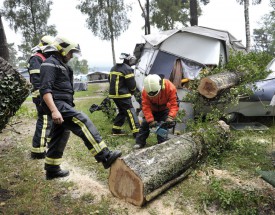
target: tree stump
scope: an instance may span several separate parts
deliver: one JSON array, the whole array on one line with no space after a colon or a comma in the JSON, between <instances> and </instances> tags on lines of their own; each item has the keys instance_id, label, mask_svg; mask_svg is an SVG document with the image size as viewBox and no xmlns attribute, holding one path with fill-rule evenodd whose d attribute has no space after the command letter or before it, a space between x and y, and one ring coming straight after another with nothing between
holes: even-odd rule
<instances>
[{"instance_id":1,"label":"tree stump","mask_svg":"<svg viewBox=\"0 0 275 215\"><path fill-rule=\"evenodd\" d=\"M226 89L233 86L238 84L240 82L241 78L244 74L235 72L222 72L224 73L219 73L214 75L208 76L204 78L201 79L198 88L199 93L207 98L212 98L216 97L221 90Z\"/></svg>"},{"instance_id":2,"label":"tree stump","mask_svg":"<svg viewBox=\"0 0 275 215\"><path fill-rule=\"evenodd\" d=\"M203 154L203 135L199 135L189 132L171 139L163 143L148 147L141 150L135 151L123 157L117 159L111 167L110 169L109 182L108 180L110 190L113 195L137 206L141 206L146 202L151 200L167 189L185 178L192 170L193 165L196 164ZM229 130L227 126L227 131Z\"/></svg>"}]
</instances>

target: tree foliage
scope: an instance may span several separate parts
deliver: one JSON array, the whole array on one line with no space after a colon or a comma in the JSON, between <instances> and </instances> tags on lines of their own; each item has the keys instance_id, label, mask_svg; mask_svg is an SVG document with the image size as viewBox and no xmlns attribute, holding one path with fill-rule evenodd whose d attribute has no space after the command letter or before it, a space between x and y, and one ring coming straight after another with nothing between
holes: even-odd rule
<instances>
[{"instance_id":1,"label":"tree foliage","mask_svg":"<svg viewBox=\"0 0 275 215\"><path fill-rule=\"evenodd\" d=\"M214 99L208 99L199 94L198 89L199 84L199 80L195 80L190 84L189 88L192 89L188 99L192 102L197 113L199 114L206 108L210 110L204 117L208 120L212 121L214 119L226 118L226 113L225 115L224 110L233 105L237 105L239 101L239 95L251 95L252 91L248 85L253 83L256 81L266 78L270 71L266 71L266 67L273 57L267 53L263 52L260 53L250 52L247 55L243 52L231 52L229 56L229 60L227 64L221 65L213 70L209 71L204 74L201 74L201 78L214 74L220 73L226 71L241 72L239 73L245 72L246 76L241 80L239 84L235 86L225 90L221 93Z\"/></svg>"},{"instance_id":2,"label":"tree foliage","mask_svg":"<svg viewBox=\"0 0 275 215\"><path fill-rule=\"evenodd\" d=\"M69 63L69 64L73 70L75 74L79 74L79 73L83 74L87 74L89 69L88 62L88 61L84 59L84 60L79 61L78 58L74 58L70 60Z\"/></svg>"},{"instance_id":3,"label":"tree foliage","mask_svg":"<svg viewBox=\"0 0 275 215\"><path fill-rule=\"evenodd\" d=\"M9 43L8 45L9 55L10 57L8 62L12 65L12 67L16 68L18 67L17 52L14 47L14 43Z\"/></svg>"},{"instance_id":4,"label":"tree foliage","mask_svg":"<svg viewBox=\"0 0 275 215\"><path fill-rule=\"evenodd\" d=\"M151 24L156 26L158 29L165 30L170 30L179 27L180 25L185 26L187 26L187 22L189 21L189 3L186 3L181 0L173 0L175 1L167 0L152 0L151 3L150 7L151 13Z\"/></svg>"},{"instance_id":5,"label":"tree foliage","mask_svg":"<svg viewBox=\"0 0 275 215\"><path fill-rule=\"evenodd\" d=\"M269 14L267 14L262 18L261 27L253 30L253 34L254 42L255 42L254 49L257 51L264 51L274 56L275 56L275 30L274 32L275 26L275 2L274 0L270 2L270 4L273 9Z\"/></svg>"},{"instance_id":6,"label":"tree foliage","mask_svg":"<svg viewBox=\"0 0 275 215\"><path fill-rule=\"evenodd\" d=\"M4 0L4 7L1 11L1 15L9 22L9 26L16 32L21 32L23 40L22 41L22 45L19 46L19 50L23 53L22 59L27 60L31 54L31 48L38 44L41 37L45 35L55 35L57 32L54 25L47 25L47 22L50 15L50 7L52 4L52 0L22 0L18 1L10 0Z\"/></svg>"},{"instance_id":7,"label":"tree foliage","mask_svg":"<svg viewBox=\"0 0 275 215\"><path fill-rule=\"evenodd\" d=\"M129 27L130 21L127 17L127 12L132 9L129 5L125 5L123 0L83 0L77 7L82 13L88 15L88 17L86 20L89 29L92 30L93 34L103 40L111 41L113 57L113 61L115 65L114 39L115 40L120 36L122 32L126 31Z\"/></svg>"}]
</instances>

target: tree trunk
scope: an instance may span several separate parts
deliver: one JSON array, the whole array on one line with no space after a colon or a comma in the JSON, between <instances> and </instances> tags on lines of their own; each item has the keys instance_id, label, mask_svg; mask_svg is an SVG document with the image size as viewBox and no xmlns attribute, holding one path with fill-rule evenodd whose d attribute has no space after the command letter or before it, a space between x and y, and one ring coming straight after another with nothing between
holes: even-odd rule
<instances>
[{"instance_id":1,"label":"tree trunk","mask_svg":"<svg viewBox=\"0 0 275 215\"><path fill-rule=\"evenodd\" d=\"M193 26L198 26L198 19L197 10L198 8L197 3L198 5L197 0L190 0L190 25Z\"/></svg>"},{"instance_id":2,"label":"tree trunk","mask_svg":"<svg viewBox=\"0 0 275 215\"><path fill-rule=\"evenodd\" d=\"M1 57L7 61L9 60L9 53L8 46L5 33L2 21L1 14L0 16L0 57Z\"/></svg>"},{"instance_id":3,"label":"tree trunk","mask_svg":"<svg viewBox=\"0 0 275 215\"><path fill-rule=\"evenodd\" d=\"M207 98L212 98L216 97L221 90L226 89L233 86L237 84L241 81L241 79L245 74L246 73L228 72L222 72L224 73L215 74L201 79L198 88L199 93Z\"/></svg>"},{"instance_id":4,"label":"tree trunk","mask_svg":"<svg viewBox=\"0 0 275 215\"><path fill-rule=\"evenodd\" d=\"M244 11L245 21L245 25L246 41L246 51L249 52L250 52L251 45L250 34L250 27L249 12L249 0L244 0Z\"/></svg>"},{"instance_id":5,"label":"tree trunk","mask_svg":"<svg viewBox=\"0 0 275 215\"><path fill-rule=\"evenodd\" d=\"M199 132L195 134L190 132L171 139L161 144L159 144L133 152L116 160L114 164L111 166L109 178L109 189L113 195L137 206L141 206L146 202L151 200L178 182L183 180L192 170L192 168L203 155L204 137ZM229 130L228 126L221 127L225 125L224 122L220 122L220 126L217 127L216 131L222 135L225 131L228 132Z\"/></svg>"},{"instance_id":6,"label":"tree trunk","mask_svg":"<svg viewBox=\"0 0 275 215\"><path fill-rule=\"evenodd\" d=\"M145 27L147 29L146 33L147 31L147 35L150 34L150 17L149 4L149 0L147 0L146 3L146 14L145 18L146 22Z\"/></svg>"},{"instance_id":7,"label":"tree trunk","mask_svg":"<svg viewBox=\"0 0 275 215\"><path fill-rule=\"evenodd\" d=\"M16 112L20 107L30 93L30 90L32 85L19 73L14 69L12 67L7 61L0 57L0 132L6 125L11 117L15 115Z\"/></svg>"}]
</instances>

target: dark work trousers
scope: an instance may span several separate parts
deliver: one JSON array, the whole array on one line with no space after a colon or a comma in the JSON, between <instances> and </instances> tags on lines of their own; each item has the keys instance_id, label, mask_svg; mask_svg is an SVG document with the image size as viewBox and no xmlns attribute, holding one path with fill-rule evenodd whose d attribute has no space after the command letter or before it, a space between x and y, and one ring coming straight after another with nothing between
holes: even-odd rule
<instances>
[{"instance_id":1,"label":"dark work trousers","mask_svg":"<svg viewBox=\"0 0 275 215\"><path fill-rule=\"evenodd\" d=\"M53 124L51 141L48 144L48 150L46 154L45 163L45 170L53 170L59 169L62 161L62 156L70 135L70 131L81 138L86 146L93 156L97 155L103 149L107 147L105 143L102 139L98 131L92 122L86 114L76 111L72 106L67 103L63 101L55 101L55 104L62 116L64 121L61 125Z\"/></svg>"},{"instance_id":2,"label":"dark work trousers","mask_svg":"<svg viewBox=\"0 0 275 215\"><path fill-rule=\"evenodd\" d=\"M149 125L145 119L146 118L144 118L141 124L139 133L137 135L136 140L136 144L142 145L143 147L146 143L146 140L148 137L150 133L150 130ZM169 110L167 109L162 111L157 112L153 112L154 120L155 121L159 122L164 121L168 118ZM168 140L158 135L157 136L158 143L161 143Z\"/></svg>"},{"instance_id":3,"label":"dark work trousers","mask_svg":"<svg viewBox=\"0 0 275 215\"><path fill-rule=\"evenodd\" d=\"M32 141L32 145L31 152L34 153L44 153L46 149L46 145L50 138L50 132L52 125L52 123L51 116L48 116L44 111L41 106L39 101L38 100L35 102L37 113L37 118L38 116L36 123L35 132Z\"/></svg>"},{"instance_id":4,"label":"dark work trousers","mask_svg":"<svg viewBox=\"0 0 275 215\"><path fill-rule=\"evenodd\" d=\"M133 107L132 103L131 98L125 98L123 99L113 99L113 100L117 107L119 112L115 118L114 121L113 130L121 130L121 128L125 122L126 118L127 118L128 121L133 134L139 132L139 130L140 124L136 113L134 108Z\"/></svg>"}]
</instances>

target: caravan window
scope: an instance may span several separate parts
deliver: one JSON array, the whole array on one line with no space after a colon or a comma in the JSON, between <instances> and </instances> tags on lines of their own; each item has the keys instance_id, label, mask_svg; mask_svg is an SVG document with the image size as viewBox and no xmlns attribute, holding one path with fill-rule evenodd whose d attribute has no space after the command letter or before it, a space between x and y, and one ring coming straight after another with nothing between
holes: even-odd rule
<instances>
[{"instance_id":1,"label":"caravan window","mask_svg":"<svg viewBox=\"0 0 275 215\"><path fill-rule=\"evenodd\" d=\"M154 49L144 49L144 50L141 57L139 62L138 65L138 69L143 72L145 72L150 64L152 57L154 53Z\"/></svg>"}]
</instances>

